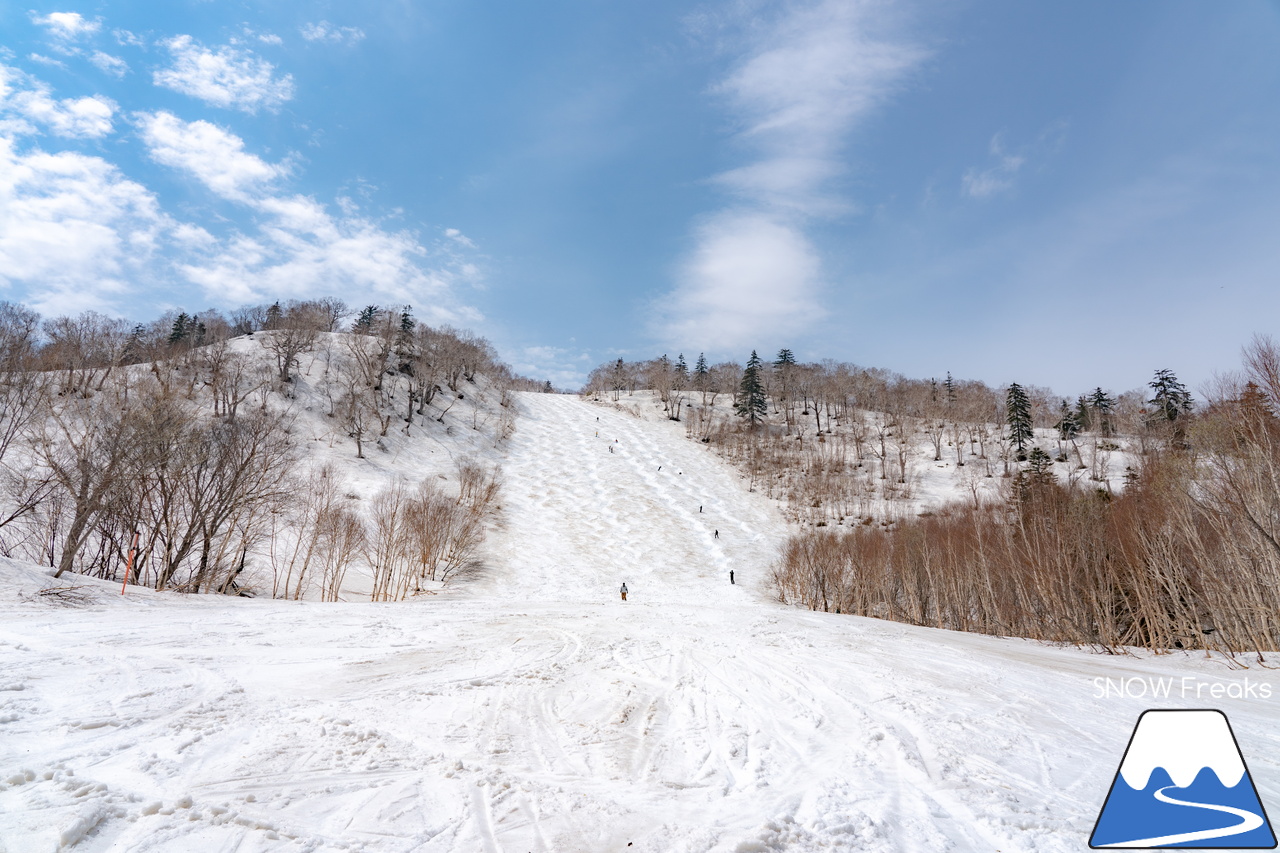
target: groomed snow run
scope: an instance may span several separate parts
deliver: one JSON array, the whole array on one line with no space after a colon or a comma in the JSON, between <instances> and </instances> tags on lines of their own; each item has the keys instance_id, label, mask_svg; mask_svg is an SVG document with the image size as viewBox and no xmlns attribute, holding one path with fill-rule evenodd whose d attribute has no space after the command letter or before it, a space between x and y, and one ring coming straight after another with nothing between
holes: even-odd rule
<instances>
[{"instance_id":1,"label":"groomed snow run","mask_svg":"<svg viewBox=\"0 0 1280 853\"><path fill-rule=\"evenodd\" d=\"M489 539L489 571L439 595L397 604L326 604L166 595L74 577L88 603L59 607L36 592L55 583L34 566L0 565L0 851L58 851L403 851L625 853L840 851L1032 853L1083 850L1139 713L1150 707L1218 707L1228 714L1264 803L1280 804L1280 688L1269 698L1103 697L1094 679L1190 678L1192 683L1272 682L1269 669L1234 670L1198 655L1118 656L786 608L770 598L766 578L786 530L777 510L681 428L564 396L522 395L523 415L504 464L503 522Z\"/></svg>"}]
</instances>

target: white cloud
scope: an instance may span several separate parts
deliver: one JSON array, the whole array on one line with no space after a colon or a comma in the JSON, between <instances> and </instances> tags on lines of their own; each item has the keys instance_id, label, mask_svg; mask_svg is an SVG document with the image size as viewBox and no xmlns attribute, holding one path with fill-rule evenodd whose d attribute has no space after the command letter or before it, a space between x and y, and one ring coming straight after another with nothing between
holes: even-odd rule
<instances>
[{"instance_id":1,"label":"white cloud","mask_svg":"<svg viewBox=\"0 0 1280 853\"><path fill-rule=\"evenodd\" d=\"M174 58L172 67L155 72L153 78L155 84L195 97L215 106L238 109L248 113L256 113L261 107L272 111L294 96L293 76L274 77L274 65L247 51L227 46L212 49L206 48L187 35L180 35L164 42Z\"/></svg>"},{"instance_id":2,"label":"white cloud","mask_svg":"<svg viewBox=\"0 0 1280 853\"><path fill-rule=\"evenodd\" d=\"M167 112L137 114L137 122L150 155L156 162L191 174L219 196L236 201L247 201L260 195L277 179L288 174L290 168L284 164L270 164L255 155L246 152L241 138L212 123L201 120L186 122Z\"/></svg>"},{"instance_id":3,"label":"white cloud","mask_svg":"<svg viewBox=\"0 0 1280 853\"><path fill-rule=\"evenodd\" d=\"M181 247L189 249L207 250L215 247L217 242L215 237L205 229L199 226L187 223L179 223L173 228L172 235L174 242Z\"/></svg>"},{"instance_id":4,"label":"white cloud","mask_svg":"<svg viewBox=\"0 0 1280 853\"><path fill-rule=\"evenodd\" d=\"M336 44L343 43L353 44L365 38L365 32L359 28L350 26L335 26L324 20L317 23L309 23L300 28L301 34L306 41Z\"/></svg>"},{"instance_id":5,"label":"white cloud","mask_svg":"<svg viewBox=\"0 0 1280 853\"><path fill-rule=\"evenodd\" d=\"M115 167L101 158L70 152L18 151L12 140L0 137L0 282L8 288L25 287L24 301L47 314L109 308L113 299L126 291L150 258L167 223L148 189L125 178Z\"/></svg>"},{"instance_id":6,"label":"white cloud","mask_svg":"<svg viewBox=\"0 0 1280 853\"><path fill-rule=\"evenodd\" d=\"M661 308L667 339L680 345L721 352L746 349L760 345L762 335L773 340L796 332L823 315L818 303L821 280L821 264L817 250L797 227L761 212L725 211L705 222L696 233L698 246L681 271L678 289Z\"/></svg>"},{"instance_id":7,"label":"white cloud","mask_svg":"<svg viewBox=\"0 0 1280 853\"><path fill-rule=\"evenodd\" d=\"M458 299L460 289L484 285L471 241L454 228L425 243L413 230L391 227L350 203L331 210L316 199L283 191L292 163L272 163L247 150L241 137L209 121L185 121L166 111L137 112L131 117L151 159L195 178L216 195L242 206L245 216L236 223L221 220L213 230L204 223L176 221L162 212L153 193L101 157L21 149L14 138L44 131L71 136L96 136L110 130L115 105L101 98L55 99L43 83L0 63L0 286L47 314L92 309L109 311L141 285L158 294L177 277L179 291L197 284L210 304L229 305L264 299L329 295L415 305L426 320L466 325L480 321L481 314Z\"/></svg>"},{"instance_id":8,"label":"white cloud","mask_svg":"<svg viewBox=\"0 0 1280 853\"><path fill-rule=\"evenodd\" d=\"M275 184L290 173L288 164L272 164L246 151L241 137L206 121L186 122L166 112L138 114L138 128L153 160L191 174L219 196L245 205L258 216L256 232L236 231L222 241L195 227L175 228L175 239L187 251L177 265L187 279L204 289L209 299L234 303L264 299L326 294L429 306L422 315L438 322L472 322L481 315L455 301L453 291L459 284L479 285L481 276L472 262L458 252L460 232L429 249L409 230L387 231L379 222L359 215L355 204L339 205L343 213L335 216L313 197L277 194Z\"/></svg>"},{"instance_id":9,"label":"white cloud","mask_svg":"<svg viewBox=\"0 0 1280 853\"><path fill-rule=\"evenodd\" d=\"M111 120L114 112L114 102L101 96L64 99L55 102L36 93L23 93L30 95L26 107L28 116L47 125L54 134L65 137L96 138L111 132L113 128Z\"/></svg>"},{"instance_id":10,"label":"white cloud","mask_svg":"<svg viewBox=\"0 0 1280 853\"><path fill-rule=\"evenodd\" d=\"M279 46L283 44L283 39L278 35L270 33L262 33L256 35L258 40L263 43L275 46Z\"/></svg>"},{"instance_id":11,"label":"white cloud","mask_svg":"<svg viewBox=\"0 0 1280 853\"><path fill-rule=\"evenodd\" d=\"M823 184L837 177L842 170L840 165L829 158L780 155L719 174L712 180L746 201L753 201L769 207L803 215L836 215L848 211L851 205L825 190Z\"/></svg>"},{"instance_id":12,"label":"white cloud","mask_svg":"<svg viewBox=\"0 0 1280 853\"><path fill-rule=\"evenodd\" d=\"M921 48L892 38L884 4L870 1L826 0L818 3L793 4L781 20L748 40L746 57L712 91L724 98L739 127L736 141L759 154L755 164L720 175L720 181L751 201L822 216L845 206L824 185L845 170L840 153L854 124L894 93L907 73L927 55Z\"/></svg>"},{"instance_id":13,"label":"white cloud","mask_svg":"<svg viewBox=\"0 0 1280 853\"><path fill-rule=\"evenodd\" d=\"M129 66L122 58L111 55L101 51L96 50L89 56L89 61L103 72L121 78L129 71Z\"/></svg>"},{"instance_id":14,"label":"white cloud","mask_svg":"<svg viewBox=\"0 0 1280 853\"><path fill-rule=\"evenodd\" d=\"M125 29L116 29L111 32L118 43L123 46L127 46L146 47L146 40L141 36Z\"/></svg>"},{"instance_id":15,"label":"white cloud","mask_svg":"<svg viewBox=\"0 0 1280 853\"><path fill-rule=\"evenodd\" d=\"M32 15L32 20L35 24L46 27L52 36L63 41L73 41L85 36L94 35L101 27L100 22L86 19L77 12L55 12L45 16Z\"/></svg>"},{"instance_id":16,"label":"white cloud","mask_svg":"<svg viewBox=\"0 0 1280 853\"><path fill-rule=\"evenodd\" d=\"M1012 189L1017 174L1026 161L1025 157L1005 152L1000 134L996 134L992 139L989 146L989 153L998 160L995 165L985 170L970 168L962 178L962 190L966 195L976 198L985 198Z\"/></svg>"},{"instance_id":17,"label":"white cloud","mask_svg":"<svg viewBox=\"0 0 1280 853\"><path fill-rule=\"evenodd\" d=\"M822 267L819 252L803 231L808 220L845 214L854 207L832 184L846 172L846 147L858 124L896 92L906 77L927 55L923 49L898 36L894 9L878 0L819 0L785 4L776 20L765 20L758 4L728 2L718 11L705 12L689 22L694 34L740 56L727 75L710 89L726 106L735 126L732 143L747 156L747 163L714 176L711 183L732 193L734 202L704 219L694 232L695 247L681 266L675 290L657 305L656 335L669 345L741 350L760 343L761 338L793 333L821 315Z\"/></svg>"},{"instance_id":18,"label":"white cloud","mask_svg":"<svg viewBox=\"0 0 1280 853\"><path fill-rule=\"evenodd\" d=\"M557 389L575 389L584 385L588 372L597 360L585 351L553 346L526 346L516 350L516 355L511 365L516 373L540 381L550 380Z\"/></svg>"},{"instance_id":19,"label":"white cloud","mask_svg":"<svg viewBox=\"0 0 1280 853\"><path fill-rule=\"evenodd\" d=\"M454 228L446 228L444 234L451 240L461 245L472 249L476 248L476 244L458 229Z\"/></svg>"},{"instance_id":20,"label":"white cloud","mask_svg":"<svg viewBox=\"0 0 1280 853\"><path fill-rule=\"evenodd\" d=\"M434 252L421 244L411 231L389 231L371 219L348 216L333 217L317 200L302 196L262 198L253 205L263 216L257 235L235 234L201 258L180 265L188 280L202 287L211 299L241 302L286 297L303 297L329 294L380 302L415 305L419 314L431 322L473 323L483 319L477 311L456 302L454 290L469 279L465 261L438 247Z\"/></svg>"},{"instance_id":21,"label":"white cloud","mask_svg":"<svg viewBox=\"0 0 1280 853\"><path fill-rule=\"evenodd\" d=\"M99 138L113 131L112 119L116 105L110 99L100 96L54 100L47 84L26 75L16 69L0 65L0 131L15 135L27 135L37 132L37 126L43 126L55 135L67 138Z\"/></svg>"},{"instance_id":22,"label":"white cloud","mask_svg":"<svg viewBox=\"0 0 1280 853\"><path fill-rule=\"evenodd\" d=\"M27 57L32 61L45 66L58 68L64 70L67 68L66 63L60 60L33 52Z\"/></svg>"}]
</instances>

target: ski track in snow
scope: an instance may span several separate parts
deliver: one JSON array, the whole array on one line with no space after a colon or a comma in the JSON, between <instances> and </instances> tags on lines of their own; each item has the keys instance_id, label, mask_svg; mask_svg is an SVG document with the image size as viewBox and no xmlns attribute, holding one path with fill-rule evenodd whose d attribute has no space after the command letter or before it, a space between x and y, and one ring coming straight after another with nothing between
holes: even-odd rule
<instances>
[{"instance_id":1,"label":"ski track in snow","mask_svg":"<svg viewBox=\"0 0 1280 853\"><path fill-rule=\"evenodd\" d=\"M504 520L488 541L489 571L423 603L330 605L179 597L134 590L123 599L101 583L89 608L63 609L21 600L49 579L9 564L0 578L0 851L466 851L634 851L638 853L798 851L1074 851L1083 849L1143 700L1095 699L1092 678L1195 674L1207 679L1231 677L1222 666L1193 656L1119 657L791 609L770 600L766 578L787 530L775 506L746 490L738 474L672 424L655 423L567 397L522 394L524 413L504 464ZM1221 700L1243 742L1275 742L1277 715L1269 702ZM1277 791L1276 750L1256 750L1248 758L1264 802Z\"/></svg>"}]
</instances>

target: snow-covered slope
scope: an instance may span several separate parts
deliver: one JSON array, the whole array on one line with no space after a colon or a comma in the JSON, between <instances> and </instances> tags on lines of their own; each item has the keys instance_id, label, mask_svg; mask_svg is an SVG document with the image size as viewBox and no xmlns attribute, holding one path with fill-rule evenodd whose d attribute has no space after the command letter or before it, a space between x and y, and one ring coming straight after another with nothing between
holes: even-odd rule
<instances>
[{"instance_id":1,"label":"snow-covered slope","mask_svg":"<svg viewBox=\"0 0 1280 853\"><path fill-rule=\"evenodd\" d=\"M705 446L684 440L676 430L608 408L589 406L570 396L523 394L522 412L508 458L503 462L505 525L490 537L494 562L505 569L492 573L482 585L483 593L521 600L564 601L603 603L619 599L618 587L625 581L631 593L629 602L638 606L711 603L711 597L740 601L747 591L730 588L728 573L733 568L738 584L762 590L786 530L781 515L767 498L744 493L738 473L715 460Z\"/></svg>"},{"instance_id":2,"label":"snow-covered slope","mask_svg":"<svg viewBox=\"0 0 1280 853\"><path fill-rule=\"evenodd\" d=\"M776 509L714 455L670 429L562 396L523 395L524 416L505 458L504 523L489 540L489 572L448 593L405 604L327 604L171 596L77 579L88 602L63 607L36 593L51 581L30 566L0 565L0 851L162 851L648 851L1074 851L1083 849L1136 717L1153 699L1104 697L1094 678L1190 678L1190 684L1238 684L1244 675L1197 656L1121 657L782 608L767 594L766 573L785 529ZM1280 799L1280 689L1257 698L1270 672L1251 670L1252 698L1213 699L1230 717L1264 802ZM1157 707L1205 707L1207 697L1175 691ZM624 604L616 590L625 579L632 594Z\"/></svg>"}]
</instances>

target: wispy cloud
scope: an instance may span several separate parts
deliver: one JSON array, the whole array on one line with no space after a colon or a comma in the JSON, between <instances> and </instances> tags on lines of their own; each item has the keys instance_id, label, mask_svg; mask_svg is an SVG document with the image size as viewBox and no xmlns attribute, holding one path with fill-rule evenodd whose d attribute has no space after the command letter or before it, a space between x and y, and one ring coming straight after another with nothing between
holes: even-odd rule
<instances>
[{"instance_id":1,"label":"wispy cloud","mask_svg":"<svg viewBox=\"0 0 1280 853\"><path fill-rule=\"evenodd\" d=\"M887 4L871 1L827 0L818 3L789 3L776 23L748 36L744 55L731 73L711 90L724 100L738 127L736 142L757 155L750 165L721 174L719 180L752 202L810 215L823 215L844 209L847 203L827 187L832 178L846 172L842 154L855 123L897 91L905 75L927 55L921 48L894 37Z\"/></svg>"},{"instance_id":2,"label":"wispy cloud","mask_svg":"<svg viewBox=\"0 0 1280 853\"><path fill-rule=\"evenodd\" d=\"M38 64L65 70L67 67L66 62L34 52L28 55L28 59Z\"/></svg>"},{"instance_id":3,"label":"wispy cloud","mask_svg":"<svg viewBox=\"0 0 1280 853\"><path fill-rule=\"evenodd\" d=\"M1055 154L1063 145L1067 131L1067 122L1060 120L1050 124L1030 142L1010 149L1003 132L996 133L990 140L988 151L993 161L987 168L970 167L961 178L962 193L973 198L983 199L1013 190L1028 163L1041 165Z\"/></svg>"},{"instance_id":4,"label":"wispy cloud","mask_svg":"<svg viewBox=\"0 0 1280 853\"><path fill-rule=\"evenodd\" d=\"M125 29L113 29L112 34L120 45L125 46L146 47L147 43L145 38L137 34Z\"/></svg>"},{"instance_id":5,"label":"wispy cloud","mask_svg":"<svg viewBox=\"0 0 1280 853\"><path fill-rule=\"evenodd\" d=\"M476 248L476 244L458 229L454 228L447 228L444 233L447 238L467 248L473 249Z\"/></svg>"},{"instance_id":6,"label":"wispy cloud","mask_svg":"<svg viewBox=\"0 0 1280 853\"><path fill-rule=\"evenodd\" d=\"M112 119L117 105L105 96L54 99L47 84L29 77L19 70L0 65L0 130L16 136L38 133L41 126L56 136L67 138L99 138L113 131Z\"/></svg>"},{"instance_id":7,"label":"wispy cloud","mask_svg":"<svg viewBox=\"0 0 1280 853\"><path fill-rule=\"evenodd\" d=\"M317 23L308 23L300 28L301 35L306 41L334 44L353 44L365 39L365 33L361 28L350 26L337 26L323 20Z\"/></svg>"},{"instance_id":8,"label":"wispy cloud","mask_svg":"<svg viewBox=\"0 0 1280 853\"><path fill-rule=\"evenodd\" d=\"M989 146L989 152L996 161L995 165L983 170L971 167L962 178L962 189L966 195L976 198L985 198L1012 189L1016 176L1026 161L1026 157L1006 152L1000 134L996 134L992 139Z\"/></svg>"},{"instance_id":9,"label":"wispy cloud","mask_svg":"<svg viewBox=\"0 0 1280 853\"><path fill-rule=\"evenodd\" d=\"M212 123L201 120L186 122L167 112L139 113L137 121L142 138L152 159L159 163L191 174L217 195L231 200L247 202L261 195L273 182L289 173L288 164L271 164L244 150L243 139Z\"/></svg>"},{"instance_id":10,"label":"wispy cloud","mask_svg":"<svg viewBox=\"0 0 1280 853\"><path fill-rule=\"evenodd\" d=\"M44 16L32 14L33 23L46 28L54 38L67 42L74 41L86 36L91 36L100 30L101 26L99 21L86 19L77 12L54 12Z\"/></svg>"},{"instance_id":11,"label":"wispy cloud","mask_svg":"<svg viewBox=\"0 0 1280 853\"><path fill-rule=\"evenodd\" d=\"M292 75L274 76L274 65L248 51L229 46L206 48L187 35L180 35L163 42L173 56L173 66L154 72L154 84L197 98L215 106L255 113L262 108L274 110L293 97L294 85Z\"/></svg>"},{"instance_id":12,"label":"wispy cloud","mask_svg":"<svg viewBox=\"0 0 1280 853\"><path fill-rule=\"evenodd\" d=\"M730 71L709 90L733 120L732 144L748 161L712 177L712 183L729 192L732 201L694 227L695 247L679 270L676 291L663 301L656 326L665 341L728 349L747 348L761 337L792 332L819 317L823 277L820 253L804 231L811 220L846 214L854 205L834 184L845 172L848 140L861 121L899 90L908 73L926 57L926 51L899 34L898 14L893 6L874 0L820 0L763 7L759 4L731 4L701 15L691 24L698 36L737 57Z\"/></svg>"},{"instance_id":13,"label":"wispy cloud","mask_svg":"<svg viewBox=\"0 0 1280 853\"><path fill-rule=\"evenodd\" d=\"M121 78L128 72L129 67L126 61L119 57L114 56L101 51L96 50L89 56L89 61L103 72Z\"/></svg>"}]
</instances>

